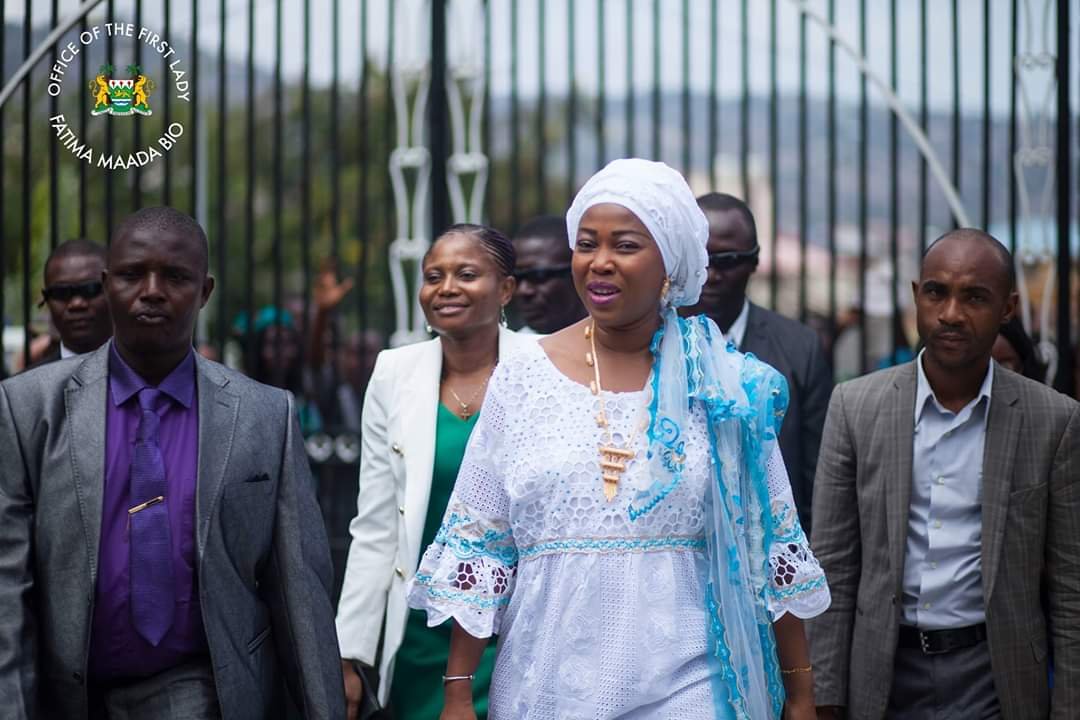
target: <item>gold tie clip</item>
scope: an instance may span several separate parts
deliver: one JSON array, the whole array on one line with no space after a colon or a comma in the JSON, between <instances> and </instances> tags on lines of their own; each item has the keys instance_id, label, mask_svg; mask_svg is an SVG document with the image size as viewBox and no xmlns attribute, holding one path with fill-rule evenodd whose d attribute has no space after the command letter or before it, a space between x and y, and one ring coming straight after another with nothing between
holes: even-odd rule
<instances>
[{"instance_id":1,"label":"gold tie clip","mask_svg":"<svg viewBox=\"0 0 1080 720\"><path fill-rule=\"evenodd\" d=\"M128 510L129 516L134 514L156 504L160 503L164 501L164 496L158 496L139 504L133 507Z\"/></svg>"}]
</instances>

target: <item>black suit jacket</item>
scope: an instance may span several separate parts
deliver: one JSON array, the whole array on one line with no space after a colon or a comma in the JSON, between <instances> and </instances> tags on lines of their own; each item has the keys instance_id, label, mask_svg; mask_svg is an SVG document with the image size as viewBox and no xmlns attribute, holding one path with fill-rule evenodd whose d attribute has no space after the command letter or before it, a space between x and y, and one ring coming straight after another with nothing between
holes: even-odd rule
<instances>
[{"instance_id":1,"label":"black suit jacket","mask_svg":"<svg viewBox=\"0 0 1080 720\"><path fill-rule=\"evenodd\" d=\"M780 434L780 448L789 476L801 524L808 536L811 530L811 510L814 478L825 417L833 386L832 376L817 333L806 325L750 303L747 325L740 351L753 354L782 373L789 384L790 404Z\"/></svg>"}]
</instances>

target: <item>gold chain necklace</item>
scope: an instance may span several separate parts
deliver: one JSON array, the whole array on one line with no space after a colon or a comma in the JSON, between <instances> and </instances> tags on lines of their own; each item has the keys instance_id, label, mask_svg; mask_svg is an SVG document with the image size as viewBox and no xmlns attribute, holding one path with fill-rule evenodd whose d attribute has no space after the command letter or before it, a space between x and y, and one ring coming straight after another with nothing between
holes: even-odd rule
<instances>
[{"instance_id":1,"label":"gold chain necklace","mask_svg":"<svg viewBox=\"0 0 1080 720\"><path fill-rule=\"evenodd\" d=\"M454 390L451 386L447 385L447 388L456 402L457 402L461 409L456 413L462 420L468 420L474 413L469 409L472 403L484 389L488 383L495 366L493 365L491 371L480 386L473 393L467 401L463 401Z\"/></svg>"},{"instance_id":2,"label":"gold chain necklace","mask_svg":"<svg viewBox=\"0 0 1080 720\"><path fill-rule=\"evenodd\" d=\"M637 457L637 451L634 447L638 434L643 428L644 423L635 423L623 447L618 447L615 442L606 411L606 405L602 394L601 377L595 342L595 320L585 328L585 336L589 340L591 351L585 354L586 364L594 369L594 380L590 382L590 389L593 395L597 397L599 404L599 411L596 417L597 426L603 430L605 435L605 443L599 446L599 464L604 485L603 490L606 500L611 503L618 491L618 484L630 461Z\"/></svg>"}]
</instances>

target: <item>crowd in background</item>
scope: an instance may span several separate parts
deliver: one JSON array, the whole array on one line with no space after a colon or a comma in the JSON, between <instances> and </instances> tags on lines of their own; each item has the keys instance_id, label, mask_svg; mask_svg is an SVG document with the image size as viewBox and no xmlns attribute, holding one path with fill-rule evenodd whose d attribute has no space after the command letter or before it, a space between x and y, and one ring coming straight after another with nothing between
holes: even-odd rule
<instances>
[{"instance_id":1,"label":"crowd in background","mask_svg":"<svg viewBox=\"0 0 1080 720\"><path fill-rule=\"evenodd\" d=\"M353 289L352 278L341 279L335 262L327 258L316 275L308 302L296 295L285 300L281 309L269 304L256 310L253 328L253 352L247 354L247 312L237 313L220 354L216 345L202 343L196 349L205 356L241 370L258 381L292 391L299 398L300 423L306 436L359 432L364 391L378 353L387 343L379 329L351 330L344 326L336 311ZM98 347L112 334L100 279L108 253L103 245L81 237L58 245L46 260L39 306L48 309L49 329L32 336L28 363L19 354L14 358L12 373ZM564 217L540 216L524 222L512 240L518 257L513 274L518 283L508 312L511 326L520 331L550 334L578 320L584 312L570 278L570 256ZM693 309L717 318L725 332L749 297L748 282L756 267L759 247L749 208L731 196L712 193L701 198L707 213L724 213L736 207L746 231L731 233L729 246L752 253L725 270L704 293L712 305ZM814 330L819 341L813 346L827 362L829 384L860 375L859 349L863 312L853 305L832 321L822 315L808 311L805 326ZM1046 366L1018 317L1003 326L994 357L1009 368L1044 383ZM868 370L879 369L909 361L917 351L899 317L889 321L892 334L869 343ZM322 457L318 442L312 446L314 460Z\"/></svg>"}]
</instances>

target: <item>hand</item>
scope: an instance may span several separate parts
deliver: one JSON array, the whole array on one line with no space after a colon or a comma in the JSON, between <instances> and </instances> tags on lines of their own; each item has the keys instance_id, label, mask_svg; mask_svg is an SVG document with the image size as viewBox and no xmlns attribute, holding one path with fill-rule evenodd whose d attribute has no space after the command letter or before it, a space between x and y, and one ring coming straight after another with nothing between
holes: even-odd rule
<instances>
[{"instance_id":1,"label":"hand","mask_svg":"<svg viewBox=\"0 0 1080 720\"><path fill-rule=\"evenodd\" d=\"M455 681L444 685L444 706L439 720L477 720L473 703L471 683L466 681Z\"/></svg>"},{"instance_id":2,"label":"hand","mask_svg":"<svg viewBox=\"0 0 1080 720\"><path fill-rule=\"evenodd\" d=\"M785 703L783 714L783 720L817 720L819 717L812 702L790 701Z\"/></svg>"},{"instance_id":3,"label":"hand","mask_svg":"<svg viewBox=\"0 0 1080 720\"><path fill-rule=\"evenodd\" d=\"M317 310L324 313L334 310L353 287L353 281L350 277L338 282L336 262L328 257L322 264L313 286L313 297Z\"/></svg>"},{"instance_id":4,"label":"hand","mask_svg":"<svg viewBox=\"0 0 1080 720\"><path fill-rule=\"evenodd\" d=\"M358 716L360 706L363 695L363 683L362 679L355 669L351 661L344 659L342 661L342 671L344 679L344 689L347 705L347 716L348 720L356 720Z\"/></svg>"},{"instance_id":5,"label":"hand","mask_svg":"<svg viewBox=\"0 0 1080 720\"><path fill-rule=\"evenodd\" d=\"M471 701L466 703L447 703L444 707L440 715L440 720L478 720L473 706Z\"/></svg>"}]
</instances>

